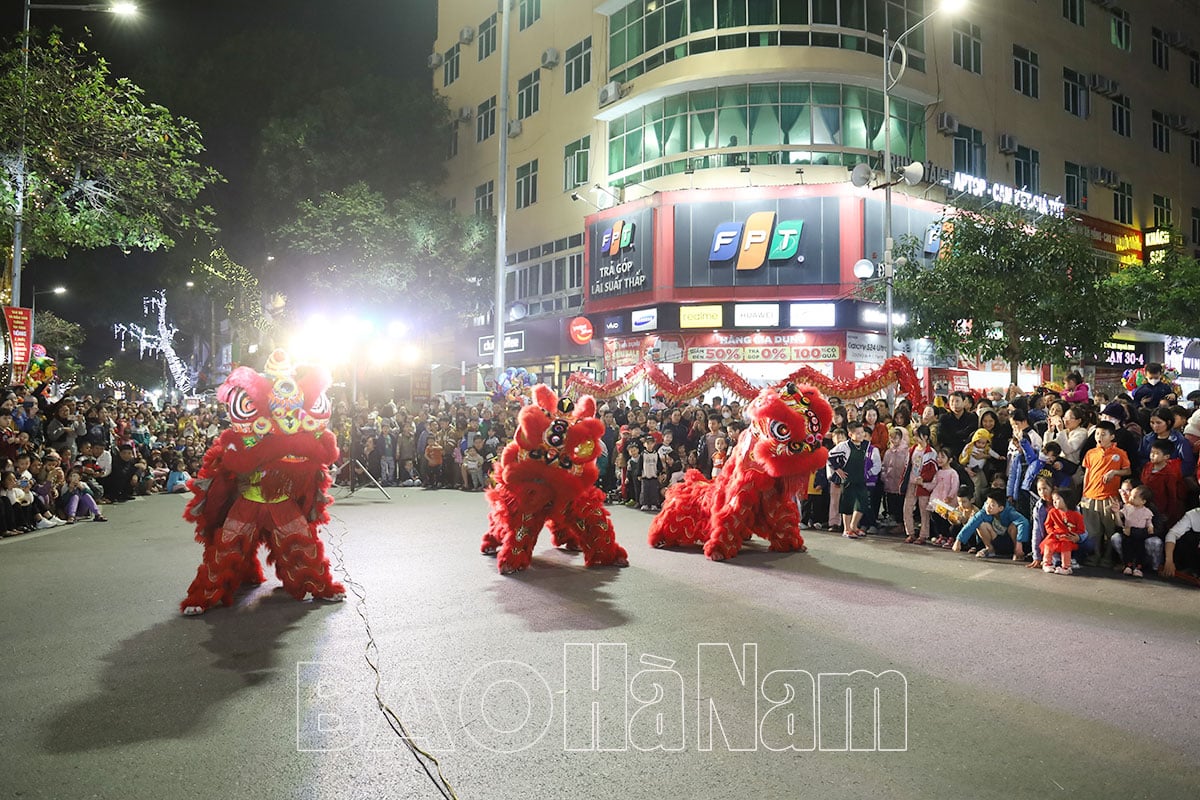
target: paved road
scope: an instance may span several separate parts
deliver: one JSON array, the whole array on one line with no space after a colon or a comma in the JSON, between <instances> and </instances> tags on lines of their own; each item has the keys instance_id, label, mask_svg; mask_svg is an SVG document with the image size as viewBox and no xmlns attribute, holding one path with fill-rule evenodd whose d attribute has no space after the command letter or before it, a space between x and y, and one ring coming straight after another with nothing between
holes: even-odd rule
<instances>
[{"instance_id":1,"label":"paved road","mask_svg":"<svg viewBox=\"0 0 1200 800\"><path fill-rule=\"evenodd\" d=\"M338 503L328 535L338 570L355 582L356 594L340 605L296 603L270 581L237 604L194 619L177 616L177 605L201 554L181 519L182 497L155 497L112 508L108 525L86 523L0 542L0 704L5 722L0 757L0 796L26 798L435 798L441 796L375 707L375 674L364 658L369 640L377 646L381 696L421 744L435 753L459 798L1067 798L1194 798L1200 775L1200 590L1107 577L1062 577L886 541L853 542L813 531L808 555L775 555L758 548L725 565L694 553L653 551L644 544L650 516L621 507L613 510L619 537L632 556L630 568L584 570L579 557L541 546L530 571L510 579L476 551L486 518L482 495L397 489L390 503L372 490ZM847 734L846 684L856 687Z\"/></svg>"}]
</instances>

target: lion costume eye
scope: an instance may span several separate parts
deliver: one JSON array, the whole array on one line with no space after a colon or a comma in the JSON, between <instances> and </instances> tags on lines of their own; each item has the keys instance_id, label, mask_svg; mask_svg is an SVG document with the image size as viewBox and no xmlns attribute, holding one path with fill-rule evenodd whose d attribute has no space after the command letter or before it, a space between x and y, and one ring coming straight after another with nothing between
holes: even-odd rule
<instances>
[{"instance_id":1,"label":"lion costume eye","mask_svg":"<svg viewBox=\"0 0 1200 800\"><path fill-rule=\"evenodd\" d=\"M771 421L769 429L772 437L781 442L787 442L791 436L791 432L790 428L785 422L779 421Z\"/></svg>"},{"instance_id":2,"label":"lion costume eye","mask_svg":"<svg viewBox=\"0 0 1200 800\"><path fill-rule=\"evenodd\" d=\"M564 444L569 426L567 422L563 420L557 420L551 424L544 437L544 441L553 448L559 448Z\"/></svg>"},{"instance_id":3,"label":"lion costume eye","mask_svg":"<svg viewBox=\"0 0 1200 800\"><path fill-rule=\"evenodd\" d=\"M227 402L231 421L234 425L248 425L258 416L258 411L249 395L245 390L237 388Z\"/></svg>"}]
</instances>

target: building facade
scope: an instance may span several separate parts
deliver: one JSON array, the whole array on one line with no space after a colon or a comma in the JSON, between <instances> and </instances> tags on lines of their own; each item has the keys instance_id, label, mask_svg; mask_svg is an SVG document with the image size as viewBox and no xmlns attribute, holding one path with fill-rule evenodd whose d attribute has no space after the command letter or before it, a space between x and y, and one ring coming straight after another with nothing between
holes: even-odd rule
<instances>
[{"instance_id":1,"label":"building facade","mask_svg":"<svg viewBox=\"0 0 1200 800\"><path fill-rule=\"evenodd\" d=\"M934 0L620 0L562 2L511 0L510 121L498 120L500 20L495 0L459 0L439 6L438 37L430 62L434 85L455 113L445 194L458 209L493 214L500 136L509 136L507 300L514 330L530 329L510 358L543 369L580 369L608 376L649 355L685 379L712 362L735 362L747 378L779 378L804 362L843 379L867 372L882 359L883 315L856 300L852 264L863 258L878 261L882 251L883 194L850 183L849 168L867 162L880 180L885 137L891 137L894 165L925 164L925 182L896 190L893 235L914 234L934 246L942 204L963 190L1053 213L1064 206L1090 227L1098 254L1115 262L1144 258L1144 232L1172 224L1196 247L1200 231L1200 115L1187 113L1200 94L1200 17L1194 0L971 0L957 16L939 12L905 38L906 70L891 92L891 118L884 121L883 30L894 38L935 10ZM938 363L916 343L902 343L920 366L985 372L994 365ZM464 332L458 358L483 362L483 330ZM594 340L580 342L569 328L580 316L590 321ZM533 335L535 327L557 329L561 335ZM1159 352L1146 342L1140 357Z\"/></svg>"}]
</instances>

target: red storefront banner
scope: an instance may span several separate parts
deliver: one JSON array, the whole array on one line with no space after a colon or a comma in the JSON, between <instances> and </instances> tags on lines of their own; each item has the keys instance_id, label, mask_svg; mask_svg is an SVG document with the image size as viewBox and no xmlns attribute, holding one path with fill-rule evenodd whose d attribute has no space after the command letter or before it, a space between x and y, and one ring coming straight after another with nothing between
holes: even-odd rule
<instances>
[{"instance_id":1,"label":"red storefront banner","mask_svg":"<svg viewBox=\"0 0 1200 800\"><path fill-rule=\"evenodd\" d=\"M608 367L630 366L640 363L648 357L658 363L792 363L840 361L845 349L845 334L840 332L781 332L764 333L721 332L688 334L667 334L632 337L613 337L605 339L605 362Z\"/></svg>"},{"instance_id":2,"label":"red storefront banner","mask_svg":"<svg viewBox=\"0 0 1200 800\"><path fill-rule=\"evenodd\" d=\"M32 342L32 309L17 307L5 307L4 312L7 334L12 361L12 376L11 381L14 385L24 383L25 375L31 358Z\"/></svg>"}]
</instances>

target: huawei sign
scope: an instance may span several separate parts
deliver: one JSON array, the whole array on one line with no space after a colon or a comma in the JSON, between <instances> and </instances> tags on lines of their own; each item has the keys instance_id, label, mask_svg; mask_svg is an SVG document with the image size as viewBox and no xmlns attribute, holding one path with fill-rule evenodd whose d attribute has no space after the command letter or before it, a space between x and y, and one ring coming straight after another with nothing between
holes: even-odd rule
<instances>
[{"instance_id":1,"label":"huawei sign","mask_svg":"<svg viewBox=\"0 0 1200 800\"><path fill-rule=\"evenodd\" d=\"M591 323L586 317L576 317L569 322L569 334L571 341L578 345L583 345L592 340L594 331Z\"/></svg>"}]
</instances>

